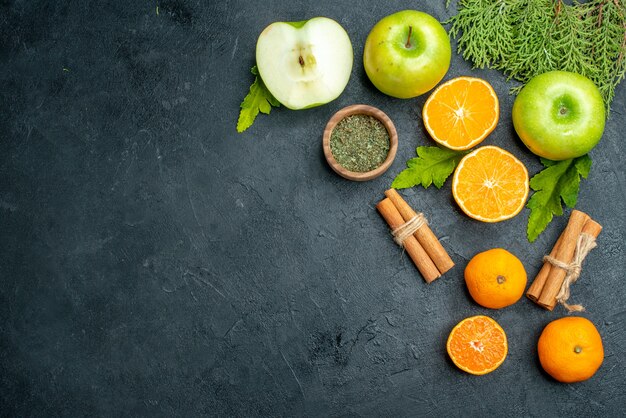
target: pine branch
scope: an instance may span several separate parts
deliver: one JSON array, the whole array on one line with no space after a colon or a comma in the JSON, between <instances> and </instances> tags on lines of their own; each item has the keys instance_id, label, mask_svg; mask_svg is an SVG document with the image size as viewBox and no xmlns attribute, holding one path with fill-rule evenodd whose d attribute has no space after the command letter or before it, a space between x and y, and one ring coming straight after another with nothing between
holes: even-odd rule
<instances>
[{"instance_id":1,"label":"pine branch","mask_svg":"<svg viewBox=\"0 0 626 418\"><path fill-rule=\"evenodd\" d=\"M451 24L450 36L458 38L458 49L463 52L463 57L473 62L476 68L492 67L497 62L506 58L511 52L505 47L513 45L513 15L510 11L523 1L517 0L462 0L459 4L462 8L457 15L445 22Z\"/></svg>"},{"instance_id":2,"label":"pine branch","mask_svg":"<svg viewBox=\"0 0 626 418\"><path fill-rule=\"evenodd\" d=\"M499 69L503 70L509 77L525 83L535 76L556 67L556 60L551 49L550 41L554 30L554 10L553 2L549 0L528 0L524 6L516 11L516 35L513 41L512 52L507 60L503 62Z\"/></svg>"},{"instance_id":3,"label":"pine branch","mask_svg":"<svg viewBox=\"0 0 626 418\"><path fill-rule=\"evenodd\" d=\"M591 74L593 70L592 62L590 57L586 52L590 49L593 44L592 39L592 33L587 22L582 19L583 8L576 4L572 5L566 5L560 0L558 1L558 12L555 16L555 29L551 35L551 43L553 46L553 54L556 58L557 63L556 67L561 70L587 75Z\"/></svg>"},{"instance_id":4,"label":"pine branch","mask_svg":"<svg viewBox=\"0 0 626 418\"><path fill-rule=\"evenodd\" d=\"M593 38L596 40L588 55L592 58L595 70L588 75L598 86L607 104L607 109L614 96L615 88L625 76L626 66L623 58L626 50L626 21L625 17L626 7L615 1L607 0L597 0L593 3L596 7L591 11L590 19L593 24L592 28Z\"/></svg>"}]
</instances>

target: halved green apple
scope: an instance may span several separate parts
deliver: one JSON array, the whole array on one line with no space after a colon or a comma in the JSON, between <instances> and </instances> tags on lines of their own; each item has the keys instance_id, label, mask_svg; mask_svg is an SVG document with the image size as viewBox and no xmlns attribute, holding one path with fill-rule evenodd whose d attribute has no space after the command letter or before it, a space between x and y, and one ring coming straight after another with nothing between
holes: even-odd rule
<instances>
[{"instance_id":1,"label":"halved green apple","mask_svg":"<svg viewBox=\"0 0 626 418\"><path fill-rule=\"evenodd\" d=\"M327 103L337 98L343 91L350 77L353 61L353 49L348 35L341 25L334 20L324 17L317 17L306 21L296 22L275 22L266 27L258 38L256 49L256 61L259 73L266 87L279 102L288 108L295 110L313 107Z\"/></svg>"}]
</instances>

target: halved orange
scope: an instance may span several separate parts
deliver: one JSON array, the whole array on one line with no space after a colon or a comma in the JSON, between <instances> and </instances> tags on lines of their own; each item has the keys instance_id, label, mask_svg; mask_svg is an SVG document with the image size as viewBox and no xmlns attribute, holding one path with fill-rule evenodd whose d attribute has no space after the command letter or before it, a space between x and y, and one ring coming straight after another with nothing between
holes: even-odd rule
<instances>
[{"instance_id":1,"label":"halved orange","mask_svg":"<svg viewBox=\"0 0 626 418\"><path fill-rule=\"evenodd\" d=\"M508 352L508 346L506 334L499 324L490 317L480 315L467 318L458 323L452 330L447 341L447 351L454 364L462 370L475 375L484 375L498 368L504 361Z\"/></svg>"},{"instance_id":2,"label":"halved orange","mask_svg":"<svg viewBox=\"0 0 626 418\"><path fill-rule=\"evenodd\" d=\"M496 127L499 117L499 103L497 95L491 85L483 79L471 77L458 77L445 82L435 89L425 103L422 113L425 127L429 134L437 143L454 150L467 150L482 142Z\"/></svg>"},{"instance_id":3,"label":"halved orange","mask_svg":"<svg viewBox=\"0 0 626 418\"><path fill-rule=\"evenodd\" d=\"M461 209L469 216L480 221L492 223L512 218L520 212L524 206L529 192L529 181L528 172L524 164L507 151L495 146L483 146L465 156L459 163L453 176L452 191L455 200Z\"/></svg>"}]
</instances>

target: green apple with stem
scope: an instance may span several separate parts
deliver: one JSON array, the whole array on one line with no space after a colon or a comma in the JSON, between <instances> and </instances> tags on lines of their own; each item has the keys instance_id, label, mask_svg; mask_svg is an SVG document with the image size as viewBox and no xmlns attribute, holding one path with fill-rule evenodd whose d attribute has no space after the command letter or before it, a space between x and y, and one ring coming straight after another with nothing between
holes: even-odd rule
<instances>
[{"instance_id":1,"label":"green apple with stem","mask_svg":"<svg viewBox=\"0 0 626 418\"><path fill-rule=\"evenodd\" d=\"M259 36L256 47L256 62L259 73L269 92L283 105L294 110L313 107L325 104L337 98L343 91L349 80L353 63L353 51L351 42L347 33L339 23L327 17L316 17L306 21L294 22L275 22L266 27Z\"/></svg>"},{"instance_id":2,"label":"green apple with stem","mask_svg":"<svg viewBox=\"0 0 626 418\"><path fill-rule=\"evenodd\" d=\"M449 69L451 58L451 47L449 38L443 26L432 16L424 12L413 10L404 10L385 17L374 26L366 40L363 57L364 67L369 78L376 87L385 94L398 98L412 98L425 93L430 90L441 81Z\"/></svg>"},{"instance_id":3,"label":"green apple with stem","mask_svg":"<svg viewBox=\"0 0 626 418\"><path fill-rule=\"evenodd\" d=\"M522 89L515 100L512 111L513 125L522 142L536 155L552 160L562 160L579 157L589 152L600 140L604 130L606 117L603 99L599 90L591 80L577 73L561 71L551 71L533 77Z\"/></svg>"}]
</instances>

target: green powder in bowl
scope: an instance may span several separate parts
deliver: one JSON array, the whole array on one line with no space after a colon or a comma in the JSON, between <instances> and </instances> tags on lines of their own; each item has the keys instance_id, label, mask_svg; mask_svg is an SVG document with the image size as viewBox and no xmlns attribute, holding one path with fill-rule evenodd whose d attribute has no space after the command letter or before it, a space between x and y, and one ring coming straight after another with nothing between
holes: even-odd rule
<instances>
[{"instance_id":1,"label":"green powder in bowl","mask_svg":"<svg viewBox=\"0 0 626 418\"><path fill-rule=\"evenodd\" d=\"M354 172L369 172L381 166L387 157L390 149L390 137L383 123L371 115L356 114L343 118L333 129L330 140L331 153L336 161L347 170Z\"/></svg>"}]
</instances>

